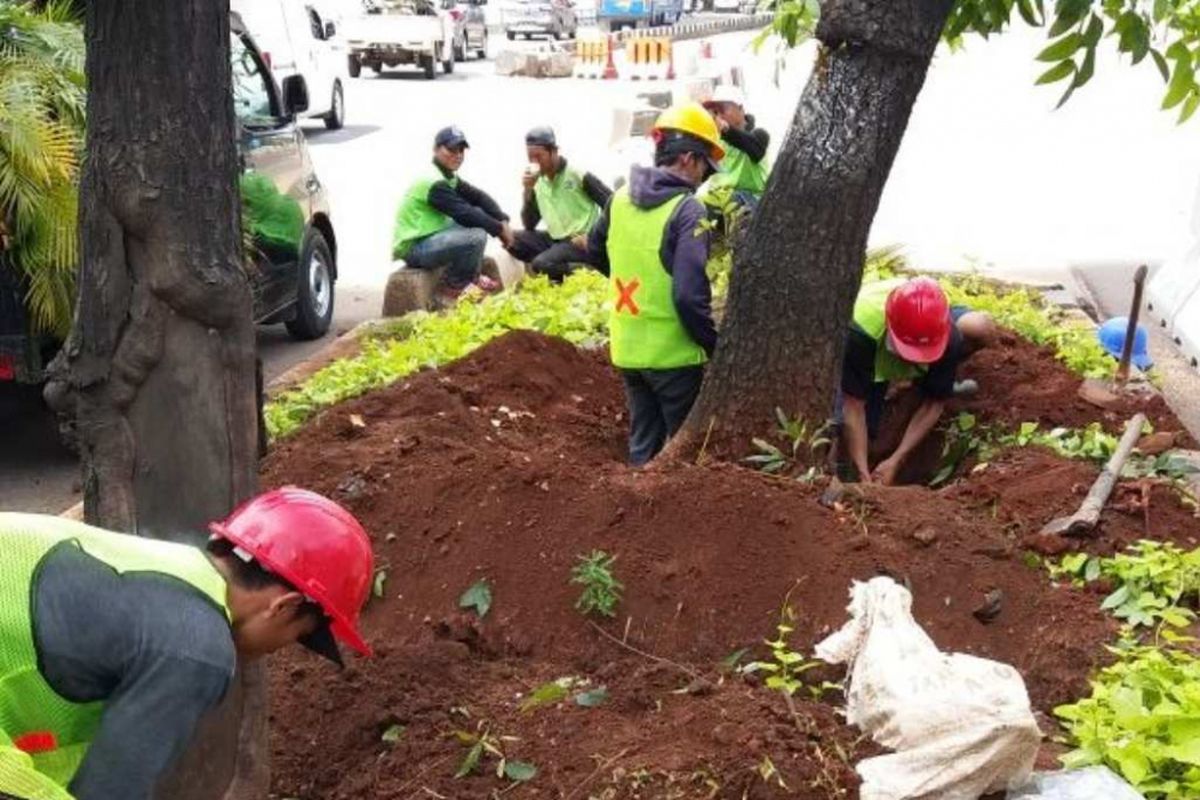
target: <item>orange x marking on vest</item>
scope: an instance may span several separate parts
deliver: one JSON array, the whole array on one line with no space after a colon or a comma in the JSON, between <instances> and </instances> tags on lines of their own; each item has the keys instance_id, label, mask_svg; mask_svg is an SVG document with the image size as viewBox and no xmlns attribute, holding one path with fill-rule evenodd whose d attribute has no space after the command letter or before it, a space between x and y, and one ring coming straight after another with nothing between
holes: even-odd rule
<instances>
[{"instance_id":1,"label":"orange x marking on vest","mask_svg":"<svg viewBox=\"0 0 1200 800\"><path fill-rule=\"evenodd\" d=\"M619 313L623 307L627 308L630 314L637 316L640 312L639 308L634 299L634 294L640 286L640 280L637 278L632 279L628 284L623 283L620 278L615 278L615 283L619 295L616 304L615 310Z\"/></svg>"}]
</instances>

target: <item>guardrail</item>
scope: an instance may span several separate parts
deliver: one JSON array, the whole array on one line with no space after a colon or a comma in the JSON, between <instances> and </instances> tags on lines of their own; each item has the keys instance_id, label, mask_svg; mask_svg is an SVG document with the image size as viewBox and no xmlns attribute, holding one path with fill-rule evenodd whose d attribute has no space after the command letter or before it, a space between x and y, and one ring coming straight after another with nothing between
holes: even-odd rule
<instances>
[{"instance_id":1,"label":"guardrail","mask_svg":"<svg viewBox=\"0 0 1200 800\"><path fill-rule=\"evenodd\" d=\"M768 13L750 14L699 20L681 20L673 25L623 30L612 34L616 43L622 44L631 39L646 37L668 37L675 41L679 41L704 37L716 34L761 28L771 23L773 16Z\"/></svg>"}]
</instances>

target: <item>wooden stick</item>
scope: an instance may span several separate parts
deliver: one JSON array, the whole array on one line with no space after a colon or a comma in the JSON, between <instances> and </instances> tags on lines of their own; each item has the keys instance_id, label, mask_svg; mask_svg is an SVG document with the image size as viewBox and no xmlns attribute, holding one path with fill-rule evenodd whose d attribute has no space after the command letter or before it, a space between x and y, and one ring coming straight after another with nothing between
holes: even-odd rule
<instances>
[{"instance_id":1,"label":"wooden stick","mask_svg":"<svg viewBox=\"0 0 1200 800\"><path fill-rule=\"evenodd\" d=\"M1077 511L1073 515L1052 520L1041 529L1040 535L1052 534L1080 535L1094 528L1126 461L1141 435L1146 419L1145 414L1139 413L1127 422L1124 433L1116 449L1097 478Z\"/></svg>"},{"instance_id":2,"label":"wooden stick","mask_svg":"<svg viewBox=\"0 0 1200 800\"><path fill-rule=\"evenodd\" d=\"M1141 265L1136 271L1134 279L1134 294L1128 320L1127 329L1121 356L1115 378L1115 382L1118 387L1124 386L1128 379L1130 361L1135 338L1143 293L1144 285L1148 270L1147 265Z\"/></svg>"},{"instance_id":3,"label":"wooden stick","mask_svg":"<svg viewBox=\"0 0 1200 800\"><path fill-rule=\"evenodd\" d=\"M696 671L682 664L641 650L615 637L593 622L589 621L590 626L603 636L628 651L657 663L675 668L694 680L700 679L701 675Z\"/></svg>"}]
</instances>

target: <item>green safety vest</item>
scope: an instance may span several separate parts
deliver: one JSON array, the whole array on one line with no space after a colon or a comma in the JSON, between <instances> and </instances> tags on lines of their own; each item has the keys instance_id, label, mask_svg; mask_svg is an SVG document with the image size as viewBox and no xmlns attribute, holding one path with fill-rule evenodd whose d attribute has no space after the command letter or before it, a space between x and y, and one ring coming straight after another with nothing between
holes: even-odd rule
<instances>
[{"instance_id":1,"label":"green safety vest","mask_svg":"<svg viewBox=\"0 0 1200 800\"><path fill-rule=\"evenodd\" d=\"M759 162L754 162L745 152L722 140L725 151L725 155L720 164L720 171L713 179L717 185L731 185L735 191L745 191L760 197L765 189L769 172L766 158Z\"/></svg>"},{"instance_id":2,"label":"green safety vest","mask_svg":"<svg viewBox=\"0 0 1200 800\"><path fill-rule=\"evenodd\" d=\"M35 574L49 551L67 541L120 573L152 572L177 578L207 596L230 619L225 581L201 550L190 546L110 532L58 517L30 514L0 513L0 640L0 792L36 800L60 800L71 797L64 790L81 764L100 722L104 702L74 703L58 695L40 674L34 639L31 603ZM39 738L50 745L42 751L27 753L16 746Z\"/></svg>"},{"instance_id":3,"label":"green safety vest","mask_svg":"<svg viewBox=\"0 0 1200 800\"><path fill-rule=\"evenodd\" d=\"M569 167L556 174L552 180L543 175L538 178L533 189L541 217L545 221L547 233L553 240L563 240L588 232L599 217L600 210L584 189L582 176Z\"/></svg>"},{"instance_id":4,"label":"green safety vest","mask_svg":"<svg viewBox=\"0 0 1200 800\"><path fill-rule=\"evenodd\" d=\"M449 227L454 222L451 218L434 208L429 202L429 192L436 183L446 182L454 189L458 188L459 180L456 174L447 178L434 163L432 173L414 182L401 202L396 215L393 236L392 255L394 259L400 259L405 257L414 243Z\"/></svg>"},{"instance_id":5,"label":"green safety vest","mask_svg":"<svg viewBox=\"0 0 1200 800\"><path fill-rule=\"evenodd\" d=\"M674 212L687 195L679 194L652 210L636 207L629 196L628 187L624 187L614 195L611 205L607 249L610 265L611 298L613 303L609 318L611 359L616 367L630 369L667 369L704 364L708 360L704 349L692 339L683 326L673 301L672 278L662 264L661 249L665 230Z\"/></svg>"},{"instance_id":6,"label":"green safety vest","mask_svg":"<svg viewBox=\"0 0 1200 800\"><path fill-rule=\"evenodd\" d=\"M907 280L903 278L896 278L872 283L862 286L855 303L853 313L853 322L877 343L874 368L874 382L888 382L894 380L912 380L926 373L929 366L906 362L888 348L886 342L886 301L891 292Z\"/></svg>"}]
</instances>

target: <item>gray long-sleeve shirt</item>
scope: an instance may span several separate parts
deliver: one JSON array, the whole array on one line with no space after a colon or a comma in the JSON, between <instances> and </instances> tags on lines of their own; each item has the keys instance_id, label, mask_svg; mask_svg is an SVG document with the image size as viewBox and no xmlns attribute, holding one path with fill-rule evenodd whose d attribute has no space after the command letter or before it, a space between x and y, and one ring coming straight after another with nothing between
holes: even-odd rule
<instances>
[{"instance_id":1,"label":"gray long-sleeve shirt","mask_svg":"<svg viewBox=\"0 0 1200 800\"><path fill-rule=\"evenodd\" d=\"M202 715L221 701L235 671L236 656L231 629L223 611L198 590L181 580L155 573L120 573L69 543L57 546L43 561L35 579L32 602L34 637L42 675L56 692L74 702L104 701L101 726L69 790L79 800L149 800L159 779L184 751Z\"/></svg>"}]
</instances>

